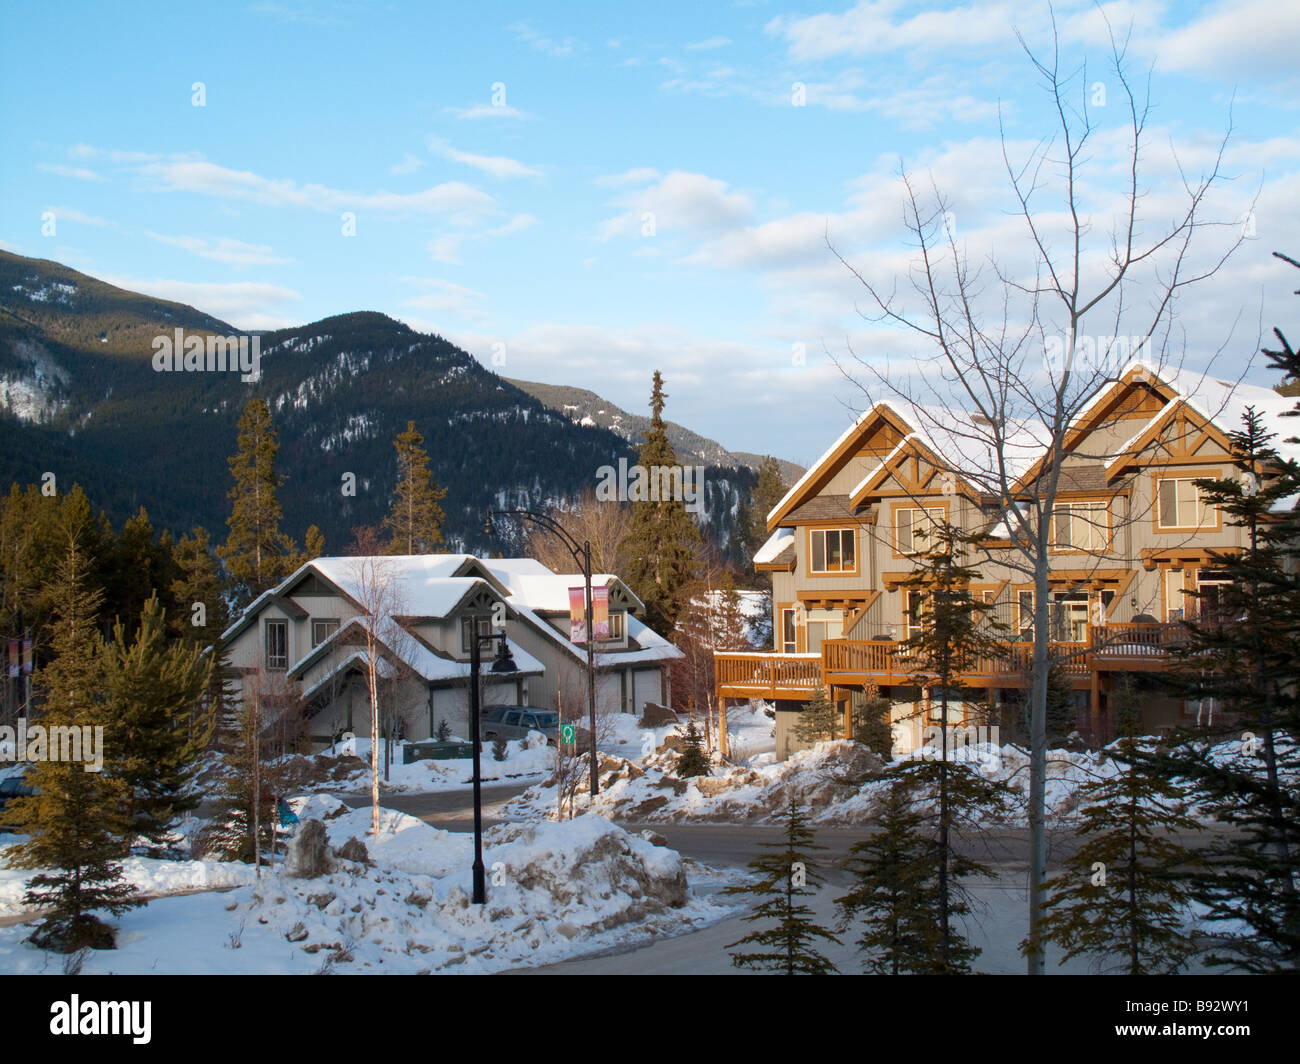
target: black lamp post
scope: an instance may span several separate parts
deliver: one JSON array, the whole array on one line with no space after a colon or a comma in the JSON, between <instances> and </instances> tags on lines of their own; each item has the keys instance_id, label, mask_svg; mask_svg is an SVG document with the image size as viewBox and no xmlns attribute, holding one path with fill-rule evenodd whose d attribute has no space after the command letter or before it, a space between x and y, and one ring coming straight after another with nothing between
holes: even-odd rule
<instances>
[{"instance_id":1,"label":"black lamp post","mask_svg":"<svg viewBox=\"0 0 1300 1064\"><path fill-rule=\"evenodd\" d=\"M498 633L479 633L476 616L472 621L470 692L473 758L474 850L472 903L484 904L486 899L485 870L482 854L482 817L480 755L481 737L479 680L481 661L480 648L485 643L498 641L496 656L490 668L491 673L506 674L518 671L507 645L505 630Z\"/></svg>"},{"instance_id":2,"label":"black lamp post","mask_svg":"<svg viewBox=\"0 0 1300 1064\"><path fill-rule=\"evenodd\" d=\"M528 510L517 509L489 511L484 526L484 534L489 537L495 537L492 516L512 516L535 523L556 535L570 552L583 572L585 587L586 663L590 733L589 769L590 793L593 798L599 794L599 765L595 739L597 734L594 647L591 553L589 540L578 543L577 539L551 517Z\"/></svg>"}]
</instances>

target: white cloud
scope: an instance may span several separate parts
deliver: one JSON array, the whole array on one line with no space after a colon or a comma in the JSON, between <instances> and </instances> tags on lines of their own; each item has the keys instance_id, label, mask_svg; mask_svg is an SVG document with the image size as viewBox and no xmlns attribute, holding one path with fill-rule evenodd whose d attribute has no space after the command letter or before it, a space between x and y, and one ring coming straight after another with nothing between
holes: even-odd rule
<instances>
[{"instance_id":1,"label":"white cloud","mask_svg":"<svg viewBox=\"0 0 1300 1064\"><path fill-rule=\"evenodd\" d=\"M489 156L467 152L455 148L445 139L433 137L428 140L430 150L450 160L479 170L499 179L513 177L541 176L541 171L508 157L500 156Z\"/></svg>"},{"instance_id":2,"label":"white cloud","mask_svg":"<svg viewBox=\"0 0 1300 1064\"><path fill-rule=\"evenodd\" d=\"M439 214L457 211L485 212L495 208L495 200L484 192L461 182L446 182L414 193L354 192L312 183L302 185L291 179L272 179L250 171L232 169L203 161L145 163L139 171L166 190L195 192L227 199L245 200L270 206L290 206L324 211L363 210L417 214Z\"/></svg>"},{"instance_id":3,"label":"white cloud","mask_svg":"<svg viewBox=\"0 0 1300 1064\"><path fill-rule=\"evenodd\" d=\"M731 39L724 36L713 36L703 40L686 44L685 49L689 51L698 51L711 50L724 47L732 43Z\"/></svg>"},{"instance_id":4,"label":"white cloud","mask_svg":"<svg viewBox=\"0 0 1300 1064\"><path fill-rule=\"evenodd\" d=\"M460 263L460 253L462 245L468 241L509 236L526 230L537 224L537 219L529 213L514 214L506 223L475 232L469 231L441 235L429 241L426 248L431 258L436 261L456 265Z\"/></svg>"},{"instance_id":5,"label":"white cloud","mask_svg":"<svg viewBox=\"0 0 1300 1064\"><path fill-rule=\"evenodd\" d=\"M617 202L629 210L604 222L601 231L602 239L641 233L646 215L652 215L656 234L688 231L707 232L740 224L747 220L753 208L750 198L742 193L729 191L726 182L703 174L674 171L652 186L627 195Z\"/></svg>"},{"instance_id":6,"label":"white cloud","mask_svg":"<svg viewBox=\"0 0 1300 1064\"><path fill-rule=\"evenodd\" d=\"M150 279L105 275L102 279L117 286L163 299L184 303L220 318L241 329L278 328L294 324L294 320L283 315L276 309L299 300L301 295L292 289L260 282L205 283L168 279Z\"/></svg>"},{"instance_id":7,"label":"white cloud","mask_svg":"<svg viewBox=\"0 0 1300 1064\"><path fill-rule=\"evenodd\" d=\"M544 34L530 22L526 20L511 24L507 29L519 40L553 58L568 59L585 50L585 45L575 37L567 36L561 39L556 39Z\"/></svg>"},{"instance_id":8,"label":"white cloud","mask_svg":"<svg viewBox=\"0 0 1300 1064\"><path fill-rule=\"evenodd\" d=\"M482 305L487 298L483 293L441 278L426 278L405 276L398 279L403 282L414 286L421 290L419 294L404 300L403 306L414 309L454 315L468 321L479 321L485 317Z\"/></svg>"},{"instance_id":9,"label":"white cloud","mask_svg":"<svg viewBox=\"0 0 1300 1064\"><path fill-rule=\"evenodd\" d=\"M593 179L594 184L611 187L646 184L657 179L659 175L658 171L652 168L642 167L629 169L619 174L603 175Z\"/></svg>"},{"instance_id":10,"label":"white cloud","mask_svg":"<svg viewBox=\"0 0 1300 1064\"><path fill-rule=\"evenodd\" d=\"M156 242L180 248L200 257L238 267L283 264L292 260L275 256L269 246L254 245L230 238L219 238L214 242L187 235L172 236L146 231L145 235Z\"/></svg>"},{"instance_id":11,"label":"white cloud","mask_svg":"<svg viewBox=\"0 0 1300 1064\"><path fill-rule=\"evenodd\" d=\"M69 222L97 227L104 227L110 224L106 220L95 216L89 215L75 208L63 206L47 206L43 211L54 212L56 225L61 222Z\"/></svg>"},{"instance_id":12,"label":"white cloud","mask_svg":"<svg viewBox=\"0 0 1300 1064\"><path fill-rule=\"evenodd\" d=\"M413 154L407 153L401 161L390 167L389 172L394 175L405 175L414 173L424 166L424 160Z\"/></svg>"},{"instance_id":13,"label":"white cloud","mask_svg":"<svg viewBox=\"0 0 1300 1064\"><path fill-rule=\"evenodd\" d=\"M510 118L524 120L534 117L527 112L505 104L500 105L477 103L464 108L452 107L443 108L445 112L463 120L502 119Z\"/></svg>"},{"instance_id":14,"label":"white cloud","mask_svg":"<svg viewBox=\"0 0 1300 1064\"><path fill-rule=\"evenodd\" d=\"M82 167L75 167L59 164L42 163L37 167L40 171L74 179L95 182L105 182L109 179L88 168Z\"/></svg>"}]
</instances>

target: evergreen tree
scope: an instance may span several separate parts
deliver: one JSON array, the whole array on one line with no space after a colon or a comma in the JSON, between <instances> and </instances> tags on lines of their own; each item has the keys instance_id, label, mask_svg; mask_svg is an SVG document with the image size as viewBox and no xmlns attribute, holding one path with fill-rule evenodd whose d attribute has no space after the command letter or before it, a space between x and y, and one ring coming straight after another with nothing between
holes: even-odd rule
<instances>
[{"instance_id":1,"label":"evergreen tree","mask_svg":"<svg viewBox=\"0 0 1300 1064\"><path fill-rule=\"evenodd\" d=\"M811 745L824 740L843 738L843 716L838 703L832 701L823 687L818 687L804 705L794 726L794 734L800 743Z\"/></svg>"},{"instance_id":2,"label":"evergreen tree","mask_svg":"<svg viewBox=\"0 0 1300 1064\"><path fill-rule=\"evenodd\" d=\"M753 932L727 946L728 950L747 945L755 947L755 951L732 953L732 965L785 974L836 974L836 968L814 946L819 939L839 944L839 938L814 922L812 910L800 900L813 895L824 879L815 871L810 858L811 851L826 848L816 844L804 813L792 798L785 817L785 838L783 842L759 844L770 851L750 861L748 866L760 877L758 882L725 888L723 894L748 894L764 899L744 920L776 924Z\"/></svg>"},{"instance_id":3,"label":"evergreen tree","mask_svg":"<svg viewBox=\"0 0 1300 1064\"><path fill-rule=\"evenodd\" d=\"M173 562L176 574L168 590L176 609L168 621L174 634L201 649L216 645L229 620L220 571L211 549L209 532L201 526L195 526L191 533L182 535L173 548Z\"/></svg>"},{"instance_id":4,"label":"evergreen tree","mask_svg":"<svg viewBox=\"0 0 1300 1064\"><path fill-rule=\"evenodd\" d=\"M893 739L890 717L891 711L891 701L874 686L869 686L862 695L854 698L852 707L853 737L856 742L866 746L887 762L891 760Z\"/></svg>"},{"instance_id":5,"label":"evergreen tree","mask_svg":"<svg viewBox=\"0 0 1300 1064\"><path fill-rule=\"evenodd\" d=\"M646 606L645 624L657 631L670 633L685 608L698 567L696 553L702 543L699 530L686 510L684 500L661 498L657 500L634 500L623 548L630 559L626 581ZM666 397L660 372L655 370L651 402L651 427L639 451L639 464L649 475L658 467L677 467L677 459L662 416Z\"/></svg>"},{"instance_id":6,"label":"evergreen tree","mask_svg":"<svg viewBox=\"0 0 1300 1064\"><path fill-rule=\"evenodd\" d=\"M408 421L407 429L395 438L399 475L389 512L381 527L391 535L384 553L409 555L431 553L443 542L442 525L445 515L438 503L447 495L431 478L429 456L423 448L423 436L416 430L414 421Z\"/></svg>"},{"instance_id":7,"label":"evergreen tree","mask_svg":"<svg viewBox=\"0 0 1300 1064\"><path fill-rule=\"evenodd\" d=\"M214 665L190 643L167 644L165 614L156 595L146 602L134 640L129 640L122 622L116 623L112 642L106 647L104 689L108 713L113 723L106 752L110 773L126 786L126 812L132 835L162 847L179 815L198 806L200 797L190 789L201 755L210 747L215 717L203 707Z\"/></svg>"},{"instance_id":8,"label":"evergreen tree","mask_svg":"<svg viewBox=\"0 0 1300 1064\"><path fill-rule=\"evenodd\" d=\"M222 860L254 863L260 852L266 852L273 840L274 789L268 775L264 749L264 725L258 696L241 699L236 710L236 722L222 756L222 775L217 796L217 810L200 838L204 849L219 856ZM254 839L260 839L260 845L255 848Z\"/></svg>"},{"instance_id":9,"label":"evergreen tree","mask_svg":"<svg viewBox=\"0 0 1300 1064\"><path fill-rule=\"evenodd\" d=\"M24 902L48 911L31 940L40 947L69 953L85 947L113 948L116 932L94 914L101 909L115 916L137 904L135 887L125 882L119 860L129 826L123 811L126 789L123 782L78 760L50 758L33 764L26 776L36 795L12 800L0 814L0 822L31 837L8 852L14 867L42 870L28 881ZM75 527L68 530L68 551L58 573L51 637L55 660L37 671L32 685L43 696L39 724L50 738L54 729L78 729L84 748L85 728L111 729L113 723L105 713L101 645L94 626L102 594L86 587L86 568Z\"/></svg>"},{"instance_id":10,"label":"evergreen tree","mask_svg":"<svg viewBox=\"0 0 1300 1064\"><path fill-rule=\"evenodd\" d=\"M227 521L229 532L226 543L217 549L234 584L236 603L241 607L277 583L286 573L285 565L295 552L292 542L278 530L282 512L277 493L282 479L275 471L275 459L279 448L267 400L252 399L245 407L238 424L237 453L227 460L234 480L228 494L233 507Z\"/></svg>"},{"instance_id":11,"label":"evergreen tree","mask_svg":"<svg viewBox=\"0 0 1300 1064\"><path fill-rule=\"evenodd\" d=\"M1048 745L1060 746L1076 728L1076 705L1074 691L1062 660L1057 656L1051 662L1047 677L1047 705L1046 710Z\"/></svg>"},{"instance_id":12,"label":"evergreen tree","mask_svg":"<svg viewBox=\"0 0 1300 1064\"><path fill-rule=\"evenodd\" d=\"M851 846L845 868L853 877L853 889L835 901L843 932L853 923L861 925L861 935L856 941L867 971L873 974L907 974L927 972L937 951L936 873L932 841L926 837L923 818L916 808L915 781L907 774L895 772L889 776L876 812L876 832Z\"/></svg>"},{"instance_id":13,"label":"evergreen tree","mask_svg":"<svg viewBox=\"0 0 1300 1064\"><path fill-rule=\"evenodd\" d=\"M704 747L704 738L692 717L687 723L682 735L685 746L677 768L678 778L686 778L710 774L711 768L709 756Z\"/></svg>"},{"instance_id":14,"label":"evergreen tree","mask_svg":"<svg viewBox=\"0 0 1300 1064\"><path fill-rule=\"evenodd\" d=\"M1139 715L1131 680L1123 678L1113 687L1111 701L1122 737L1111 749L1119 770L1115 775L1092 780L1080 787L1081 821L1075 833L1084 841L1076 852L1064 860L1061 873L1044 883L1051 896L1046 903L1048 914L1040 926L1045 939L1062 947L1067 960L1082 953L1123 959L1119 970L1128 975L1175 974L1197 948L1183 927L1192 895L1182 878L1195 862L1195 853L1179 844L1173 832L1198 830L1201 826L1186 813L1184 788L1170 777L1133 763Z\"/></svg>"},{"instance_id":15,"label":"evergreen tree","mask_svg":"<svg viewBox=\"0 0 1300 1064\"><path fill-rule=\"evenodd\" d=\"M1188 875L1196 899L1208 909L1207 920L1227 925L1206 962L1212 965L1233 964L1253 972L1300 970L1300 889L1295 872L1300 846L1300 583L1300 521L1294 511L1278 513L1278 503L1300 492L1300 467L1279 457L1258 413L1249 407L1232 441L1239 478L1198 482L1203 498L1220 508L1228 523L1245 531L1246 546L1239 555L1213 553L1212 561L1231 581L1217 602L1186 623L1187 640L1174 651L1186 695L1218 704L1215 723L1185 730L1166 754L1134 753L1151 775L1188 780L1195 803L1232 831L1216 832L1202 854L1203 868Z\"/></svg>"},{"instance_id":16,"label":"evergreen tree","mask_svg":"<svg viewBox=\"0 0 1300 1064\"><path fill-rule=\"evenodd\" d=\"M981 670L982 664L1001 651L1003 626L993 617L992 605L974 597L969 588L981 575L964 561L974 539L950 523L939 522L932 531L920 565L903 585L921 594L920 626L902 647L911 668L932 678L930 727L937 727L940 739L935 759L910 764L901 771L912 776L915 788L930 789L934 799L937 935L932 971L964 972L975 953L953 926L953 918L968 907L959 884L960 878L986 870L956 852L952 835L959 822L1001 802L1000 791L969 763L956 763L951 729L973 715L971 706L980 707L983 695L966 685L966 677Z\"/></svg>"},{"instance_id":17,"label":"evergreen tree","mask_svg":"<svg viewBox=\"0 0 1300 1064\"><path fill-rule=\"evenodd\" d=\"M753 556L768 537L766 524L768 515L784 497L788 490L776 459L770 455L764 457L759 469L757 481L751 495L738 510L736 535L741 541L741 562L747 570L752 570Z\"/></svg>"}]
</instances>

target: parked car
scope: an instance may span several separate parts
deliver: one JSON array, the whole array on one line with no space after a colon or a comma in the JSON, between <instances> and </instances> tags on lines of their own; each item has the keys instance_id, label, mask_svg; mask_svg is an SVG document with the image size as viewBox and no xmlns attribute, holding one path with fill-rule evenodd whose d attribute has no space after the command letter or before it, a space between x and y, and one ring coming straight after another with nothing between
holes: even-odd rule
<instances>
[{"instance_id":1,"label":"parked car","mask_svg":"<svg viewBox=\"0 0 1300 1064\"><path fill-rule=\"evenodd\" d=\"M0 811L4 808L8 800L19 797L29 797L38 793L26 783L23 776L12 776L0 780ZM0 832L11 830L0 825Z\"/></svg>"},{"instance_id":2,"label":"parked car","mask_svg":"<svg viewBox=\"0 0 1300 1064\"><path fill-rule=\"evenodd\" d=\"M509 740L522 740L532 731L540 732L546 736L549 745L556 745L559 738L559 713L553 710L527 706L500 706L485 710L481 715L481 738L487 742L499 737ZM579 750L587 750L590 746L590 730L577 725L576 730L576 745Z\"/></svg>"}]
</instances>

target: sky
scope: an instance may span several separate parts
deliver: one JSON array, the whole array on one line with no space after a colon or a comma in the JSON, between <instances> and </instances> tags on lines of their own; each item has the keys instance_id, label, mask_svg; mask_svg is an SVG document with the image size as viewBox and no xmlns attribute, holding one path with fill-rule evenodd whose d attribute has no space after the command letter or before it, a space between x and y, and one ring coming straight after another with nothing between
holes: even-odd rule
<instances>
[{"instance_id":1,"label":"sky","mask_svg":"<svg viewBox=\"0 0 1300 1064\"><path fill-rule=\"evenodd\" d=\"M1142 127L1138 242L1152 240L1186 210L1185 185L1210 172L1228 133L1217 177L1203 203L1188 270L1229 257L1211 278L1180 290L1167 319L1187 363L1237 375L1273 326L1294 322L1299 275L1271 252L1300 256L1300 74L1300 4L1261 0L1226 3L844 3L477 4L285 2L222 5L11 3L0 6L0 247L57 261L121 286L192 304L243 329L291 327L352 310L376 310L454 341L503 376L590 388L633 413L646 412L653 369L665 373L669 417L728 446L810 464L874 396L869 365L904 374L925 371L925 337L882 320L868 288L914 301L916 241L905 223L904 173L980 278L981 313L998 313L1003 276L1023 284L1040 266L1009 174L1041 178L1032 206L1051 255L1068 257L1059 162L1065 149L1056 109L1030 56L1051 62L1054 18L1068 115L1093 127L1078 157L1086 236L1082 286L1103 283L1111 231L1124 206L1131 117L1111 46L1121 40L1128 83L1150 105ZM1170 260L1153 255L1122 309L1139 310Z\"/></svg>"}]
</instances>

